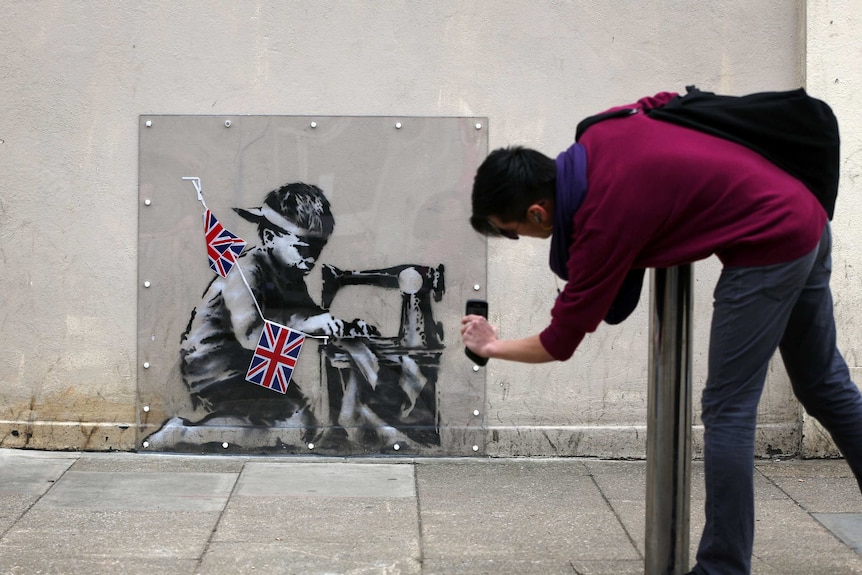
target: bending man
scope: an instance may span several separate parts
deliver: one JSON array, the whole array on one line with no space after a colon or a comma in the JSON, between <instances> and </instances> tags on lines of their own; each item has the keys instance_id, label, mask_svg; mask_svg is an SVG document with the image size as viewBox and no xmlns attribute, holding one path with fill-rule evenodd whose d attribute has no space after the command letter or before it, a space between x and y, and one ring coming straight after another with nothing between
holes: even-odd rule
<instances>
[{"instance_id":1,"label":"bending man","mask_svg":"<svg viewBox=\"0 0 862 575\"><path fill-rule=\"evenodd\" d=\"M770 360L776 349L780 350L795 393L805 409L829 431L859 481L862 477L862 398L837 347L829 279L831 268L831 234L825 210L806 186L758 154L739 144L648 117L643 111L666 104L675 94L661 93L626 107L636 111L592 125L578 142L553 160L534 150L516 147L493 151L476 172L472 198L472 227L486 236L551 238L551 268L568 282L552 308L550 325L540 333L522 339L499 340L495 329L481 316L467 316L461 321L464 344L480 356L526 362L568 360L587 333L594 331L604 318L615 324L628 314L637 302L645 268L679 266L716 255L724 266L715 291L706 385L702 397L702 418L705 430L706 521L693 574L749 574L754 533L753 464L757 408Z\"/></svg>"}]
</instances>

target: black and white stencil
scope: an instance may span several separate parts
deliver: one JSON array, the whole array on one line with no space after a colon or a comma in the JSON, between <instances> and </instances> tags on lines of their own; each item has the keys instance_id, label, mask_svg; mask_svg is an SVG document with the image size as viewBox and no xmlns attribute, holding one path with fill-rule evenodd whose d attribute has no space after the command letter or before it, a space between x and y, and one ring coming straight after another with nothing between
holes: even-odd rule
<instances>
[{"instance_id":1,"label":"black and white stencil","mask_svg":"<svg viewBox=\"0 0 862 575\"><path fill-rule=\"evenodd\" d=\"M396 445L439 445L435 386L443 344L443 328L433 317L432 301L440 301L445 290L444 266L405 265L369 271L344 271L330 265L324 267L322 306L311 298L305 280L320 258L336 224L329 202L319 187L299 182L285 185L268 193L259 208L233 208L245 219L255 224L260 244L245 251L237 261L242 272L211 280L179 341L180 371L198 418L174 417L145 441L153 447L179 442L189 447L221 443L219 433L225 428L250 430L239 442L246 447L299 447L311 444L324 451L377 451ZM319 352L324 357L325 381L292 381L284 396L245 382L245 375L264 324L258 308L266 319L312 336L322 336L326 342ZM401 320L398 337L382 337L376 327L359 318L347 321L333 316L327 309L341 289L352 284L399 290L402 297ZM267 436L260 431L268 428L286 431L276 439L280 445L256 445L255 436ZM312 356L301 361L320 361Z\"/></svg>"}]
</instances>

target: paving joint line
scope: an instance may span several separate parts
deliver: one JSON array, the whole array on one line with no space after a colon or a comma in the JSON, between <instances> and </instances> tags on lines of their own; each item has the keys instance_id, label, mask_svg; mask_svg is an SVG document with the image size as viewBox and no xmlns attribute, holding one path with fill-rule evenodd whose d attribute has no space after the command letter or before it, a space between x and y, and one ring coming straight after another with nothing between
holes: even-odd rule
<instances>
[{"instance_id":1,"label":"paving joint line","mask_svg":"<svg viewBox=\"0 0 862 575\"><path fill-rule=\"evenodd\" d=\"M56 479L50 481L50 487L36 497L34 501L23 510L11 523L9 527L0 532L0 544L1 544L6 535L17 525L20 520L24 518L34 506L40 502L42 498L46 496L72 467L80 461L80 455L74 459L74 462L65 469L63 471Z\"/></svg>"},{"instance_id":2,"label":"paving joint line","mask_svg":"<svg viewBox=\"0 0 862 575\"><path fill-rule=\"evenodd\" d=\"M414 481L414 487L416 503L417 519L419 554L418 560L420 568L420 575L425 573L425 560L424 545L425 547L421 502L418 477L419 473L419 467L414 460L411 464L413 469Z\"/></svg>"},{"instance_id":3,"label":"paving joint line","mask_svg":"<svg viewBox=\"0 0 862 575\"><path fill-rule=\"evenodd\" d=\"M212 541L227 510L227 508L237 490L240 478L245 469L248 461L244 461L241 468L237 474L231 490L208 536L200 555L197 559L193 573L199 574L203 561L210 549Z\"/></svg>"},{"instance_id":4,"label":"paving joint line","mask_svg":"<svg viewBox=\"0 0 862 575\"><path fill-rule=\"evenodd\" d=\"M589 476L605 503L612 512L615 518L625 534L641 561L645 559L644 558L639 549L636 542L617 511L612 504L604 492L596 479L592 469L586 464L583 466L587 469Z\"/></svg>"}]
</instances>

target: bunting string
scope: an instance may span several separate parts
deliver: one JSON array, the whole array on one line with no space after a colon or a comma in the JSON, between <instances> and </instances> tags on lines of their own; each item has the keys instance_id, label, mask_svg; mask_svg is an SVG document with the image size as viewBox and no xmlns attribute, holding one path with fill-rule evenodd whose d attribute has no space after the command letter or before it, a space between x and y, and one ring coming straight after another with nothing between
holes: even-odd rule
<instances>
[{"instance_id":1,"label":"bunting string","mask_svg":"<svg viewBox=\"0 0 862 575\"><path fill-rule=\"evenodd\" d=\"M253 291L248 282L238 261L237 260L236 266L241 278L249 293L253 302L262 321L266 321L261 309L254 295ZM303 334L307 336L308 338L307 334Z\"/></svg>"}]
</instances>

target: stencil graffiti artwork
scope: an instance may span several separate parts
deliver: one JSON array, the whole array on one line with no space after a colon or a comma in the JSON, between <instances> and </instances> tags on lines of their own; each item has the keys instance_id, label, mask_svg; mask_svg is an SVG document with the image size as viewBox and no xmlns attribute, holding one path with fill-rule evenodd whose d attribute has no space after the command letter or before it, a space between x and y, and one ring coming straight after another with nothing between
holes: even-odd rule
<instances>
[{"instance_id":1,"label":"stencil graffiti artwork","mask_svg":"<svg viewBox=\"0 0 862 575\"><path fill-rule=\"evenodd\" d=\"M474 120L462 118L416 118L397 127L387 118L328 118L311 125L301 117L239 117L231 120L193 116L157 116L141 120L138 348L139 446L146 451L360 454L372 453L481 454L484 380L456 344L464 299L484 295L485 243L467 225L471 180L488 147Z\"/></svg>"},{"instance_id":2,"label":"stencil graffiti artwork","mask_svg":"<svg viewBox=\"0 0 862 575\"><path fill-rule=\"evenodd\" d=\"M293 429L303 444L315 444L322 450L380 449L394 444L439 444L435 388L440 355L444 347L442 326L434 320L431 300L440 301L445 291L444 268L410 265L367 271L345 271L326 265L323 283L323 306L318 305L310 296L304 279L317 263L336 224L328 201L320 188L299 182L288 184L267 194L261 207L234 210L256 226L260 243L231 260L241 273L223 274L210 257L211 268L219 275L207 286L200 303L193 311L180 343L181 373L194 407L205 413L200 419L174 418L145 440L154 447L177 441L203 445L225 426ZM308 335L325 337L326 392L322 397L327 406L312 402L305 382L285 380L278 384L281 395L273 394L271 384L248 385L254 367L255 350L266 338L274 323ZM327 309L340 289L348 285L369 285L384 289L398 289L402 295L401 325L398 338L382 338L378 329L359 318L347 321L332 316ZM205 215L208 248L213 227L221 228L208 208ZM230 233L231 245L243 242Z\"/></svg>"}]
</instances>

